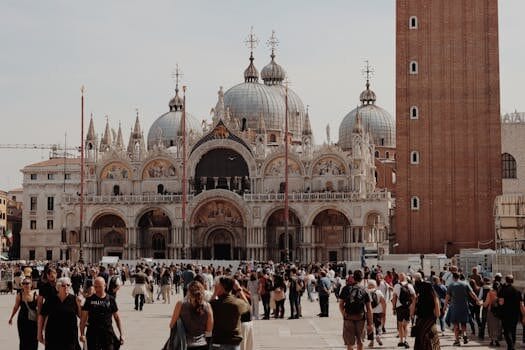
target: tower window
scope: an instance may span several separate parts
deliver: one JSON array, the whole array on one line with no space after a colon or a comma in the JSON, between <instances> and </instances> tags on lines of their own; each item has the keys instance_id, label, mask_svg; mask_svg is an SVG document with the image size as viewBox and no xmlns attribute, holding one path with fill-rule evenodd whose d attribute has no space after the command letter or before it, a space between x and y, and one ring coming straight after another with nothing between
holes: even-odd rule
<instances>
[{"instance_id":1,"label":"tower window","mask_svg":"<svg viewBox=\"0 0 525 350\"><path fill-rule=\"evenodd\" d=\"M385 154L385 158L388 159L389 159L389 154L388 150Z\"/></svg>"},{"instance_id":2,"label":"tower window","mask_svg":"<svg viewBox=\"0 0 525 350\"><path fill-rule=\"evenodd\" d=\"M416 106L412 106L410 109L410 119L417 119L419 118L419 114L418 107Z\"/></svg>"},{"instance_id":3,"label":"tower window","mask_svg":"<svg viewBox=\"0 0 525 350\"><path fill-rule=\"evenodd\" d=\"M415 61L411 61L409 66L409 70L410 74L418 74L418 63Z\"/></svg>"},{"instance_id":4,"label":"tower window","mask_svg":"<svg viewBox=\"0 0 525 350\"><path fill-rule=\"evenodd\" d=\"M516 165L516 161L514 157L510 154L509 153L505 153L503 154L502 155L502 178L505 179L515 179L517 178Z\"/></svg>"},{"instance_id":5,"label":"tower window","mask_svg":"<svg viewBox=\"0 0 525 350\"><path fill-rule=\"evenodd\" d=\"M420 200L417 196L413 196L411 199L411 209L414 210L419 210L420 208Z\"/></svg>"},{"instance_id":6,"label":"tower window","mask_svg":"<svg viewBox=\"0 0 525 350\"><path fill-rule=\"evenodd\" d=\"M276 135L274 134L270 134L269 141L273 143L276 142Z\"/></svg>"},{"instance_id":7,"label":"tower window","mask_svg":"<svg viewBox=\"0 0 525 350\"><path fill-rule=\"evenodd\" d=\"M417 151L412 151L410 155L410 163L413 164L419 164L420 160L419 152Z\"/></svg>"},{"instance_id":8,"label":"tower window","mask_svg":"<svg viewBox=\"0 0 525 350\"><path fill-rule=\"evenodd\" d=\"M409 19L409 29L417 29L418 27L418 21L416 16L411 16Z\"/></svg>"},{"instance_id":9,"label":"tower window","mask_svg":"<svg viewBox=\"0 0 525 350\"><path fill-rule=\"evenodd\" d=\"M376 150L374 154L375 156L375 158L379 158L380 154L379 151Z\"/></svg>"}]
</instances>

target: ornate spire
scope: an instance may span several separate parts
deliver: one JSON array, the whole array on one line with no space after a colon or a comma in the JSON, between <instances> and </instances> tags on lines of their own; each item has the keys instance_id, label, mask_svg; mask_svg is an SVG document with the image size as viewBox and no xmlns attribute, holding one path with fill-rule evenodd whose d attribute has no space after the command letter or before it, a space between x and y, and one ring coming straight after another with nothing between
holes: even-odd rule
<instances>
[{"instance_id":1,"label":"ornate spire","mask_svg":"<svg viewBox=\"0 0 525 350\"><path fill-rule=\"evenodd\" d=\"M253 51L257 46L259 41L253 32L253 25L250 30L250 33L248 37L245 41L245 43L250 49L250 63L244 72L245 82L258 82L259 73L253 63L254 59L253 55Z\"/></svg>"},{"instance_id":2,"label":"ornate spire","mask_svg":"<svg viewBox=\"0 0 525 350\"><path fill-rule=\"evenodd\" d=\"M354 133L362 135L364 131L361 117L359 113L359 106L356 111L356 117L355 115L356 120L354 124L353 130L353 134Z\"/></svg>"},{"instance_id":3,"label":"ornate spire","mask_svg":"<svg viewBox=\"0 0 525 350\"><path fill-rule=\"evenodd\" d=\"M262 111L259 115L258 123L257 128L257 133L260 134L264 134L266 133L266 129L264 117Z\"/></svg>"},{"instance_id":4,"label":"ornate spire","mask_svg":"<svg viewBox=\"0 0 525 350\"><path fill-rule=\"evenodd\" d=\"M302 132L303 136L311 136L312 134L311 126L310 122L309 113L309 106L307 105L305 118Z\"/></svg>"},{"instance_id":5,"label":"ornate spire","mask_svg":"<svg viewBox=\"0 0 525 350\"><path fill-rule=\"evenodd\" d=\"M374 104L376 100L376 96L374 92L370 89L370 80L372 76L373 76L375 72L374 68L370 65L368 60L365 61L366 65L362 70L362 73L366 79L366 88L360 95L360 101L361 101L363 105Z\"/></svg>"},{"instance_id":6,"label":"ornate spire","mask_svg":"<svg viewBox=\"0 0 525 350\"><path fill-rule=\"evenodd\" d=\"M91 114L88 130L86 137L86 141L94 141L95 139L95 135L94 124L93 115Z\"/></svg>"},{"instance_id":7,"label":"ornate spire","mask_svg":"<svg viewBox=\"0 0 525 350\"><path fill-rule=\"evenodd\" d=\"M137 108L136 111L136 118L133 131L134 137L136 137L140 135L141 133L141 128L139 118L139 112Z\"/></svg>"},{"instance_id":8,"label":"ornate spire","mask_svg":"<svg viewBox=\"0 0 525 350\"><path fill-rule=\"evenodd\" d=\"M121 123L119 121L119 124L116 141L116 145L117 149L122 150L124 147L123 136L121 127Z\"/></svg>"},{"instance_id":9,"label":"ornate spire","mask_svg":"<svg viewBox=\"0 0 525 350\"><path fill-rule=\"evenodd\" d=\"M110 117L106 116L106 124L105 129L102 140L101 141L101 150L105 150L111 146L112 142L112 137L111 130L109 122L109 118Z\"/></svg>"},{"instance_id":10,"label":"ornate spire","mask_svg":"<svg viewBox=\"0 0 525 350\"><path fill-rule=\"evenodd\" d=\"M219 120L224 119L225 115L225 110L226 112L224 101L224 93L223 88L221 85L218 92L218 99L216 105L211 111L213 122L213 124L216 124Z\"/></svg>"}]
</instances>

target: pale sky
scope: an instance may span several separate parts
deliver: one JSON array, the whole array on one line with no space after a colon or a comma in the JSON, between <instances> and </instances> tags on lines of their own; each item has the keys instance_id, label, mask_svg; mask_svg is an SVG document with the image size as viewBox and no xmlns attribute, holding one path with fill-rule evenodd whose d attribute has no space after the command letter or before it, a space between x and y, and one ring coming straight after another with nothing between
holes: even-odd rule
<instances>
[{"instance_id":1,"label":"pale sky","mask_svg":"<svg viewBox=\"0 0 525 350\"><path fill-rule=\"evenodd\" d=\"M138 107L145 135L155 119L168 110L168 103L173 94L174 84L171 76L177 62L184 73L182 84L187 85L187 110L200 119L210 119L209 111L215 104L219 87L224 86L225 90L243 81L243 72L248 64L249 51L244 42L252 25L260 43L254 53L256 66L260 71L270 60L266 42L274 29L280 42L275 60L286 69L293 88L309 108L316 144L325 141L325 124L330 123L332 140L337 140L339 124L347 113L359 103L358 96L365 86L362 74L363 61L368 59L376 70L371 86L378 96L377 104L394 114L395 100L395 0L286 0L118 1L91 0L86 2L6 0L0 2L0 143L44 144L63 143L65 134L69 145L80 145L80 86L86 85L86 129L90 112L94 114L96 133L102 133L107 115L114 129L121 121L126 142ZM501 112L525 111L525 101L521 87L525 78L524 64L525 0L499 0L501 91ZM48 151L0 149L1 168L0 189L7 190L20 186L22 182L21 170L25 165L48 159Z\"/></svg>"}]
</instances>

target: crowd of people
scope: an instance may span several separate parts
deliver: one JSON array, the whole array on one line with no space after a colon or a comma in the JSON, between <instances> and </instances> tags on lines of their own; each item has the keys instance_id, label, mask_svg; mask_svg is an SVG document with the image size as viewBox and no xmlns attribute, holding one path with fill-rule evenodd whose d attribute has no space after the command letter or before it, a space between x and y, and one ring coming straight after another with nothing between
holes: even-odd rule
<instances>
[{"instance_id":1,"label":"crowd of people","mask_svg":"<svg viewBox=\"0 0 525 350\"><path fill-rule=\"evenodd\" d=\"M21 350L35 350L41 342L47 350L62 349L80 349L80 344L86 344L89 350L114 350L124 344L124 331L117 303L117 294L126 281L131 284L135 311L142 312L147 304L158 302L171 304L173 295L183 293L176 300L169 325L170 333L164 349L182 349L203 350L211 348L229 350L251 350L255 348L253 320L298 319L303 317L301 302L318 302L319 308L318 317L330 317L330 298L333 294L338 302L338 310L343 318L342 335L347 349L362 349L367 342L369 347L383 346L387 317L396 317L398 347L410 348L412 340L414 349L440 349L440 331L443 335L447 325L454 330L455 346L467 344L472 336L490 340L490 346L499 346L504 339L508 349L515 349L517 324L525 321L524 295L514 285L513 277L497 274L491 279L481 276L475 267L470 275L451 265L440 272L432 271L427 277L422 271L406 273L392 269L384 272L380 266L366 267L352 271L341 264L317 264L299 265L268 262L241 262L239 266L205 266L190 264L150 264L138 262L135 266L123 265L111 266L59 263L47 263L43 269L21 265L13 265L13 288L16 293L15 303L8 322L12 324L14 316L18 313L17 324ZM386 313L390 306L393 314Z\"/></svg>"}]
</instances>

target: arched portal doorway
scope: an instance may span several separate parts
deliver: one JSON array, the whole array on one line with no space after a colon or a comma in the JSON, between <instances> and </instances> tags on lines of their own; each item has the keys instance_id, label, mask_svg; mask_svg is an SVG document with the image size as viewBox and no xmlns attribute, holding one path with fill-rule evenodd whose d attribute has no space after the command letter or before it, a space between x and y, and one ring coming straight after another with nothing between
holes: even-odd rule
<instances>
[{"instance_id":1,"label":"arched portal doorway","mask_svg":"<svg viewBox=\"0 0 525 350\"><path fill-rule=\"evenodd\" d=\"M250 189L248 165L242 156L234 150L223 148L217 148L206 153L201 159L197 165L195 172L194 187L195 193L199 193L205 190L216 189L227 189L241 194Z\"/></svg>"},{"instance_id":2,"label":"arched portal doorway","mask_svg":"<svg viewBox=\"0 0 525 350\"><path fill-rule=\"evenodd\" d=\"M191 226L192 247L191 252L191 257L195 259L209 259L232 260L246 259L246 252L244 218L242 212L233 201L222 199L216 199L204 203L197 208L192 217Z\"/></svg>"},{"instance_id":3,"label":"arched portal doorway","mask_svg":"<svg viewBox=\"0 0 525 350\"><path fill-rule=\"evenodd\" d=\"M115 214L104 214L97 218L94 222L92 227L96 241L95 243L102 243L103 247L92 256L92 261L99 261L104 256L117 256L121 259L123 257L124 247L126 240L126 226L124 220Z\"/></svg>"},{"instance_id":4,"label":"arched portal doorway","mask_svg":"<svg viewBox=\"0 0 525 350\"><path fill-rule=\"evenodd\" d=\"M142 257L159 259L163 259L167 258L166 247L166 243L169 239L172 226L171 221L166 213L162 210L157 208L148 211L141 216L138 223L138 229L139 235L137 240L139 245L138 250L138 255Z\"/></svg>"},{"instance_id":5,"label":"arched portal doorway","mask_svg":"<svg viewBox=\"0 0 525 350\"><path fill-rule=\"evenodd\" d=\"M270 259L278 261L284 261L288 260L292 261L297 257L296 252L297 248L296 244L301 230L301 223L297 216L293 210L289 210L288 225L288 233L286 230L285 214L284 209L278 209L271 214L267 221L266 227L266 231L268 247L268 255ZM288 237L288 248L286 245L286 237Z\"/></svg>"},{"instance_id":6,"label":"arched portal doorway","mask_svg":"<svg viewBox=\"0 0 525 350\"><path fill-rule=\"evenodd\" d=\"M343 249L342 244L345 231L350 229L350 223L346 216L338 210L332 209L326 209L318 214L313 221L314 232L315 236L315 242L320 243L321 247L316 250L316 259L322 261L328 261L335 262L343 259Z\"/></svg>"},{"instance_id":7,"label":"arched portal doorway","mask_svg":"<svg viewBox=\"0 0 525 350\"><path fill-rule=\"evenodd\" d=\"M208 236L208 242L206 245L211 248L211 259L218 260L231 260L234 254L233 250L234 246L234 241L231 232L223 228L219 228L212 231Z\"/></svg>"}]
</instances>

